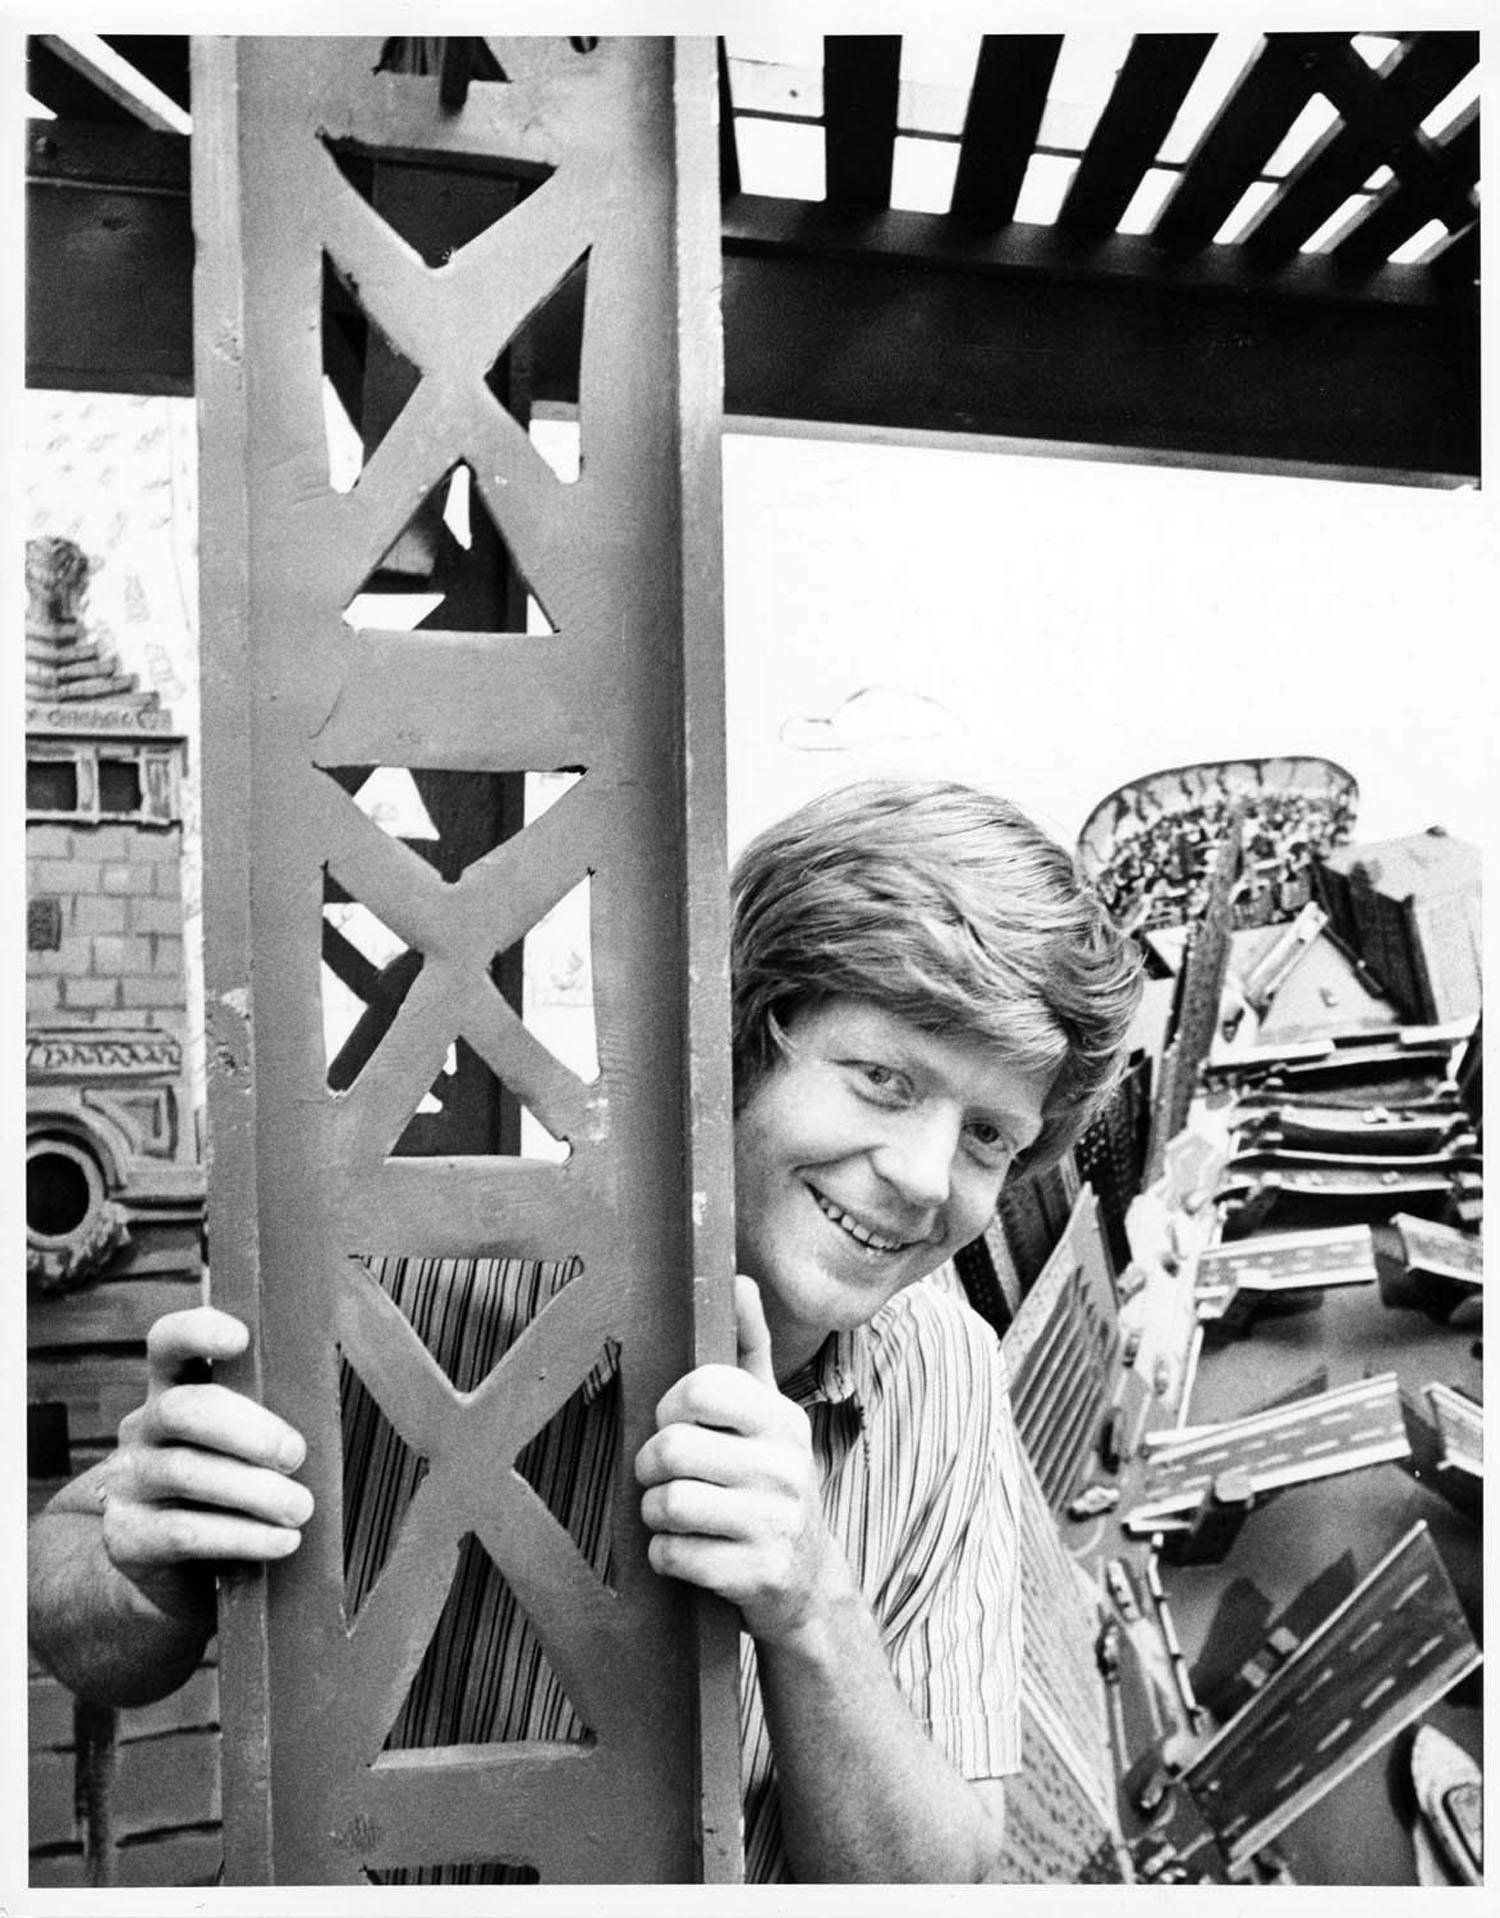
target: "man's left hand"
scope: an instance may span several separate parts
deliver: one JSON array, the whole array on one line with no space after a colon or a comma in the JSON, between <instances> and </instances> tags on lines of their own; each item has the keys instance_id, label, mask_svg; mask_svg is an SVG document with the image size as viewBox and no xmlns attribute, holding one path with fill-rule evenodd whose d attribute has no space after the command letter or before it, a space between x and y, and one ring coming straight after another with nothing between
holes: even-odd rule
<instances>
[{"instance_id":1,"label":"man's left hand","mask_svg":"<svg viewBox=\"0 0 1500 1918\"><path fill-rule=\"evenodd\" d=\"M651 1533L649 1560L656 1571L711 1590L740 1607L747 1631L765 1644L792 1638L815 1621L824 1600L849 1574L824 1524L808 1416L776 1388L769 1336L756 1282L740 1275L734 1279L739 1365L703 1365L682 1378L661 1398L656 1411L657 1432L636 1454L635 1475L645 1488L641 1514Z\"/></svg>"}]
</instances>

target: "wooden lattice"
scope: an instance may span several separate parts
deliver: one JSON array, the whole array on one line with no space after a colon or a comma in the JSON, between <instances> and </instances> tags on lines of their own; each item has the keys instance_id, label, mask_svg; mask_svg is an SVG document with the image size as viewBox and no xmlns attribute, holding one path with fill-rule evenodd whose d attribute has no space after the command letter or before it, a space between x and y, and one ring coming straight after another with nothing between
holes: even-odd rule
<instances>
[{"instance_id":1,"label":"wooden lattice","mask_svg":"<svg viewBox=\"0 0 1500 1918\"><path fill-rule=\"evenodd\" d=\"M392 71L378 39L202 42L194 75L198 386L202 407L213 1296L254 1323L254 1354L231 1378L265 1396L307 1436L316 1514L293 1561L226 1583L222 1602L226 1848L230 1881L350 1882L394 1868L504 1862L570 1881L733 1876L737 1837L736 1640L730 1616L651 1574L628 1465L669 1382L699 1358L732 1353L726 1286L730 1260L718 550L718 273L711 43L497 40L433 71ZM445 1603L467 1535L497 1564L589 1733L568 1743L383 1750ZM553 631L369 630L347 613L370 581L442 543L433 505L458 466ZM391 1259L543 1260L565 1280L473 1391L458 1390L372 1272ZM446 873L383 830L355 801L359 768L513 779L531 769L582 772L549 810ZM606 1586L512 1462L612 1351L619 1351L622 1459ZM351 1623L345 1612L339 1409L341 1356L426 1468L377 1583ZM552 906L588 879L599 1076L580 1079L526 1027L498 963ZM586 276L576 482L559 479L508 406L497 369L537 307ZM458 1041L569 1150L563 1164L524 1159L502 1125L486 1149L399 1140ZM425 258L362 185L380 166L495 178L497 217L445 259ZM325 428L325 382L347 393L351 302L367 338L362 469L339 491ZM325 898L357 900L414 956L402 972L365 971L324 928ZM323 952L381 1015L330 1073L320 1019Z\"/></svg>"}]
</instances>

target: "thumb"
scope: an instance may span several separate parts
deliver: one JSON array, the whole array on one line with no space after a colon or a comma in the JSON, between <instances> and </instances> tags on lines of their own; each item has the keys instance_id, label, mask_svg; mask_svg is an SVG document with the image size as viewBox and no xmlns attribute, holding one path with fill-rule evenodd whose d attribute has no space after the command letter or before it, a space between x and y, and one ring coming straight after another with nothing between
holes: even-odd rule
<instances>
[{"instance_id":1,"label":"thumb","mask_svg":"<svg viewBox=\"0 0 1500 1918\"><path fill-rule=\"evenodd\" d=\"M777 1389L772 1363L771 1339L756 1281L744 1275L735 1275L734 1291L737 1337L737 1357L739 1368L773 1390Z\"/></svg>"}]
</instances>

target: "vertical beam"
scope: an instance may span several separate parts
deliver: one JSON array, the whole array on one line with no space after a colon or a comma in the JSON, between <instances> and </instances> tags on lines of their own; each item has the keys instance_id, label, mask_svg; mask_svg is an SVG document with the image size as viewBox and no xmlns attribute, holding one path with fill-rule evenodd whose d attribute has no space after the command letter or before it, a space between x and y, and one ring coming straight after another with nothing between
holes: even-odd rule
<instances>
[{"instance_id":1,"label":"vertical beam","mask_svg":"<svg viewBox=\"0 0 1500 1918\"><path fill-rule=\"evenodd\" d=\"M377 41L255 38L200 48L193 97L210 137L198 158L198 371L203 431L206 834L217 869L211 939L214 1296L253 1324L252 1358L227 1376L268 1399L304 1433L317 1512L293 1561L226 1583L224 1619L226 1857L231 1881L352 1884L389 1867L519 1861L566 1883L736 1877L739 1852L734 1618L651 1573L629 1465L665 1388L697 1359L732 1357L718 450L721 375L711 42L510 40L494 44L505 82L476 79L459 110L442 108L436 78L377 73ZM592 1739L383 1751L442 1604L462 1538L473 1535L500 1568ZM558 630L548 639L481 632L350 633L341 610L459 459ZM549 813L448 881L370 824L325 769L376 764L474 774L581 766L582 778ZM457 1393L362 1261L471 1257L558 1261L567 1279L473 1392ZM507 1465L608 1347L619 1349L620 1457L607 1587ZM324 871L423 956L422 971L358 1078L342 1093L325 1084L318 991ZM600 1078L587 1086L550 1060L493 989L489 964L585 875L590 881ZM331 491L320 407L319 315L325 253L422 380L348 494ZM436 268L421 263L332 164L325 129L374 157L546 176L525 203ZM562 1166L505 1156L391 1157L389 1140L453 1038L467 1038L571 1145ZM345 1616L338 1378L341 1351L427 1470L375 1589L352 1620ZM508 342L580 259L589 281L579 377L582 477L560 483L485 383Z\"/></svg>"},{"instance_id":2,"label":"vertical beam","mask_svg":"<svg viewBox=\"0 0 1500 1918\"><path fill-rule=\"evenodd\" d=\"M678 188L676 370L679 538L683 643L682 710L687 881L681 893L680 933L687 974L686 1076L691 1095L684 1146L690 1204L687 1268L694 1276L694 1362L704 1364L736 1349L732 1293L719 1281L735 1264L733 1218L723 1196L733 1191L732 1099L727 1097L722 1062L729 1054L729 916L725 870L727 777L724 708L721 421L724 380L722 326L703 324L703 315L721 312L722 253L718 238L722 187L715 160L725 154L723 119L716 134L695 103L708 86L704 70L710 42L679 42L674 82L675 174ZM706 1597L698 1605L695 1735L699 1877L706 1883L737 1882L742 1874L739 1721L722 1703L738 1697L739 1615L724 1602ZM714 78L720 115L729 114L722 39Z\"/></svg>"},{"instance_id":3,"label":"vertical beam","mask_svg":"<svg viewBox=\"0 0 1500 1918\"><path fill-rule=\"evenodd\" d=\"M727 199L737 196L741 190L741 180L735 123L733 95L727 52L724 37L717 38L718 136L718 166L721 197Z\"/></svg>"},{"instance_id":4,"label":"vertical beam","mask_svg":"<svg viewBox=\"0 0 1500 1918\"><path fill-rule=\"evenodd\" d=\"M237 171L240 105L233 41L203 38L192 45L191 85L201 116L191 147L193 220L196 229L194 383L198 404L200 476L200 692L206 777L202 808L205 1034L208 1069L207 1208L215 1302L255 1326L260 1272L256 1033L251 1020L251 659L246 555L249 544L248 480L240 438L247 412L242 217ZM263 1883L271 1876L269 1617L265 1569L249 1568L221 1578L219 1596L220 1684L222 1776L240 1785L222 1794L226 1861L242 1882ZM225 1379L256 1399L265 1399L264 1349L256 1338Z\"/></svg>"}]
</instances>

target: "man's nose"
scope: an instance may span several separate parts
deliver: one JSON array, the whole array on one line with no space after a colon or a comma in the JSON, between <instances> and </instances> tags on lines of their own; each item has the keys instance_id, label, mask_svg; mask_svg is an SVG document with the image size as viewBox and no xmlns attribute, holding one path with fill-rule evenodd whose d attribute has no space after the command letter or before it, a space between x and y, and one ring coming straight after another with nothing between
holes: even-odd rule
<instances>
[{"instance_id":1,"label":"man's nose","mask_svg":"<svg viewBox=\"0 0 1500 1918\"><path fill-rule=\"evenodd\" d=\"M962 1127L957 1119L940 1108L930 1107L895 1115L890 1131L873 1156L874 1169L912 1206L932 1209L946 1203L951 1191L952 1169Z\"/></svg>"}]
</instances>

